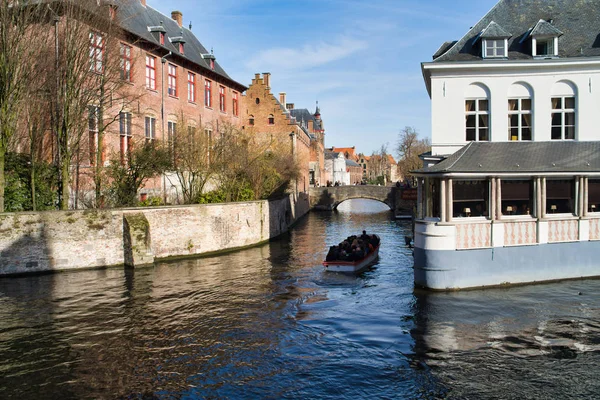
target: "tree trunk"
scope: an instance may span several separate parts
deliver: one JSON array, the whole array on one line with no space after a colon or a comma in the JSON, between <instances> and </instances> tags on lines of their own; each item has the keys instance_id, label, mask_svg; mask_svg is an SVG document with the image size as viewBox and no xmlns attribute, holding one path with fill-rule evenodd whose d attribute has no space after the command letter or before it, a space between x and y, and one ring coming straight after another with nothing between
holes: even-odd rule
<instances>
[{"instance_id":1,"label":"tree trunk","mask_svg":"<svg viewBox=\"0 0 600 400\"><path fill-rule=\"evenodd\" d=\"M70 186L69 171L69 163L64 160L61 166L62 180L62 188L60 210L68 210L69 206L69 201L70 195L69 191L70 189L69 184Z\"/></svg>"},{"instance_id":2,"label":"tree trunk","mask_svg":"<svg viewBox=\"0 0 600 400\"><path fill-rule=\"evenodd\" d=\"M5 174L4 170L5 162L5 157L6 151L4 148L0 148L0 212L4 212L4 208L5 178Z\"/></svg>"},{"instance_id":3,"label":"tree trunk","mask_svg":"<svg viewBox=\"0 0 600 400\"><path fill-rule=\"evenodd\" d=\"M36 195L35 174L35 161L34 159L35 157L32 152L30 159L30 185L31 189L32 207L32 211L36 211L37 207L36 206Z\"/></svg>"}]
</instances>

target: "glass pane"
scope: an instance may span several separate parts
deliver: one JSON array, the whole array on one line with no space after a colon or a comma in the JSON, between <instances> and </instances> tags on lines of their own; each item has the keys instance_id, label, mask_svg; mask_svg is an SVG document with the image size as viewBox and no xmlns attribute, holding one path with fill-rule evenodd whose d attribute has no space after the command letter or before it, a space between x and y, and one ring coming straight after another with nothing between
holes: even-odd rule
<instances>
[{"instance_id":1,"label":"glass pane","mask_svg":"<svg viewBox=\"0 0 600 400\"><path fill-rule=\"evenodd\" d=\"M509 111L512 111L517 110L518 106L518 100L514 99L515 100L508 100L508 107Z\"/></svg>"},{"instance_id":2,"label":"glass pane","mask_svg":"<svg viewBox=\"0 0 600 400\"><path fill-rule=\"evenodd\" d=\"M561 109L562 107L562 98L552 98L552 109Z\"/></svg>"},{"instance_id":3,"label":"glass pane","mask_svg":"<svg viewBox=\"0 0 600 400\"><path fill-rule=\"evenodd\" d=\"M509 126L512 127L518 127L519 116L518 114L514 114L509 116Z\"/></svg>"},{"instance_id":4,"label":"glass pane","mask_svg":"<svg viewBox=\"0 0 600 400\"><path fill-rule=\"evenodd\" d=\"M457 218L462 217L473 217L488 216L488 200L489 196L488 189L488 181L453 181L453 217Z\"/></svg>"},{"instance_id":5,"label":"glass pane","mask_svg":"<svg viewBox=\"0 0 600 400\"><path fill-rule=\"evenodd\" d=\"M521 102L521 109L524 110L531 110L531 103L532 103L531 99L522 99Z\"/></svg>"},{"instance_id":6,"label":"glass pane","mask_svg":"<svg viewBox=\"0 0 600 400\"><path fill-rule=\"evenodd\" d=\"M510 128L509 131L509 140L514 141L519 140L518 133L518 128Z\"/></svg>"},{"instance_id":7,"label":"glass pane","mask_svg":"<svg viewBox=\"0 0 600 400\"><path fill-rule=\"evenodd\" d=\"M571 112L569 112L564 114L565 116L565 124L569 126L574 126L575 124L575 113Z\"/></svg>"},{"instance_id":8,"label":"glass pane","mask_svg":"<svg viewBox=\"0 0 600 400\"><path fill-rule=\"evenodd\" d=\"M518 181L504 180L501 182L502 208L502 213L506 215L529 215L532 213L533 205L533 186L532 181L524 180L526 181Z\"/></svg>"},{"instance_id":9,"label":"glass pane","mask_svg":"<svg viewBox=\"0 0 600 400\"><path fill-rule=\"evenodd\" d=\"M562 124L562 114L560 113L552 113L552 121L551 125L554 126L561 126Z\"/></svg>"},{"instance_id":10,"label":"glass pane","mask_svg":"<svg viewBox=\"0 0 600 400\"><path fill-rule=\"evenodd\" d=\"M466 118L466 124L467 128L474 128L475 126L476 120L476 116L474 115L467 115Z\"/></svg>"},{"instance_id":11,"label":"glass pane","mask_svg":"<svg viewBox=\"0 0 600 400\"><path fill-rule=\"evenodd\" d=\"M567 139L571 140L575 139L575 128L571 126L567 126L566 128L565 126L565 139Z\"/></svg>"},{"instance_id":12,"label":"glass pane","mask_svg":"<svg viewBox=\"0 0 600 400\"><path fill-rule=\"evenodd\" d=\"M487 99L485 100L479 100L479 111L488 111L488 103L489 103Z\"/></svg>"},{"instance_id":13,"label":"glass pane","mask_svg":"<svg viewBox=\"0 0 600 400\"><path fill-rule=\"evenodd\" d=\"M466 140L469 141L475 141L476 139L476 130L473 128L467 128L466 131Z\"/></svg>"},{"instance_id":14,"label":"glass pane","mask_svg":"<svg viewBox=\"0 0 600 400\"><path fill-rule=\"evenodd\" d=\"M479 140L482 141L488 141L489 139L489 129L487 128L480 128L479 131Z\"/></svg>"},{"instance_id":15,"label":"glass pane","mask_svg":"<svg viewBox=\"0 0 600 400\"><path fill-rule=\"evenodd\" d=\"M486 127L490 126L488 124L489 116L487 115L479 115L479 127Z\"/></svg>"},{"instance_id":16,"label":"glass pane","mask_svg":"<svg viewBox=\"0 0 600 400\"><path fill-rule=\"evenodd\" d=\"M465 105L465 109L467 112L471 111L475 111L475 101L473 100L466 100Z\"/></svg>"},{"instance_id":17,"label":"glass pane","mask_svg":"<svg viewBox=\"0 0 600 400\"><path fill-rule=\"evenodd\" d=\"M589 179L588 184L588 212L600 212L600 179Z\"/></svg>"},{"instance_id":18,"label":"glass pane","mask_svg":"<svg viewBox=\"0 0 600 400\"><path fill-rule=\"evenodd\" d=\"M525 128L529 127L530 125L530 119L531 121L530 115L521 115L521 126Z\"/></svg>"},{"instance_id":19,"label":"glass pane","mask_svg":"<svg viewBox=\"0 0 600 400\"><path fill-rule=\"evenodd\" d=\"M557 127L552 127L551 132L551 139L554 140L559 140L562 138L561 131L561 127L559 126Z\"/></svg>"},{"instance_id":20,"label":"glass pane","mask_svg":"<svg viewBox=\"0 0 600 400\"><path fill-rule=\"evenodd\" d=\"M521 140L532 140L531 129L529 128L523 128L522 131L522 135Z\"/></svg>"},{"instance_id":21,"label":"glass pane","mask_svg":"<svg viewBox=\"0 0 600 400\"><path fill-rule=\"evenodd\" d=\"M574 210L574 180L547 180L546 185L547 200L546 203L546 211L548 214L561 213L572 213Z\"/></svg>"},{"instance_id":22,"label":"glass pane","mask_svg":"<svg viewBox=\"0 0 600 400\"><path fill-rule=\"evenodd\" d=\"M568 97L564 99L565 101L565 108L568 109L574 109L575 107L575 98L573 97Z\"/></svg>"}]
</instances>

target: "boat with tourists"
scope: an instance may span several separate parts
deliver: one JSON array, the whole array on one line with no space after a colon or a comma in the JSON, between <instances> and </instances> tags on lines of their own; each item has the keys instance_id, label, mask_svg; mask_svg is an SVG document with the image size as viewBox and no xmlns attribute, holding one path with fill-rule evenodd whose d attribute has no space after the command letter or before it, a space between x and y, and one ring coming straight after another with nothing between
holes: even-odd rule
<instances>
[{"instance_id":1,"label":"boat with tourists","mask_svg":"<svg viewBox=\"0 0 600 400\"><path fill-rule=\"evenodd\" d=\"M362 236L351 236L336 246L331 246L323 264L326 271L332 272L351 273L358 273L370 266L377 260L380 244L380 239L378 235L367 235L364 230Z\"/></svg>"}]
</instances>

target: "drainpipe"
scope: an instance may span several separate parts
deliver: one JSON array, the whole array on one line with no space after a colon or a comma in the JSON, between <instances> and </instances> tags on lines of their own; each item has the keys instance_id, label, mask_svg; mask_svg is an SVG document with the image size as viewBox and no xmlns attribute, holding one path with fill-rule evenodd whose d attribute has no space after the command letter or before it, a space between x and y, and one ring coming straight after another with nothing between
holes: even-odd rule
<instances>
[{"instance_id":1,"label":"drainpipe","mask_svg":"<svg viewBox=\"0 0 600 400\"><path fill-rule=\"evenodd\" d=\"M164 70L164 66L166 62L166 58L172 55L172 51L168 51L170 52L161 58L161 130L163 146L165 142L164 127ZM163 190L163 203L166 204L167 195L166 192L166 173L163 173L163 178L162 182Z\"/></svg>"}]
</instances>

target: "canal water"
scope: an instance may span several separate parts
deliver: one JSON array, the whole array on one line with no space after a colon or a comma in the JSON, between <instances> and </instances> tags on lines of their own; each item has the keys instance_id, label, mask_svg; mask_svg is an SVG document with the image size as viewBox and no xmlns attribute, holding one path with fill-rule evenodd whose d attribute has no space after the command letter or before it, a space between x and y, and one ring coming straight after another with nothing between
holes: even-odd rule
<instances>
[{"instance_id":1,"label":"canal water","mask_svg":"<svg viewBox=\"0 0 600 400\"><path fill-rule=\"evenodd\" d=\"M600 280L587 280L510 288L448 293L430 293L413 289L412 251L404 245L404 236L410 234L410 223L392 220L386 206L372 201L354 200L343 203L338 213L311 213L288 235L272 243L223 256L160 264L135 271L119 269L81 271L31 277L0 279L0 399L80 398L339 399L424 399L437 398L478 399L598 398L600 394ZM329 246L363 229L382 236L379 263L358 277L325 273L320 264Z\"/></svg>"}]
</instances>

